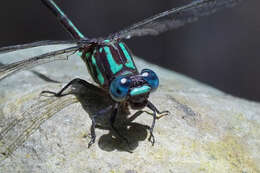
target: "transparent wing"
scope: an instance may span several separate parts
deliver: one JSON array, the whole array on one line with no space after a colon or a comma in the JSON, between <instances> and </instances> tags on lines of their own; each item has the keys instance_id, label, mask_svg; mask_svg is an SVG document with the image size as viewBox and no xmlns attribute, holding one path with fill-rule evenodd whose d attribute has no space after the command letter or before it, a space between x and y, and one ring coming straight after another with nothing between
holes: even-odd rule
<instances>
[{"instance_id":1,"label":"transparent wing","mask_svg":"<svg viewBox=\"0 0 260 173\"><path fill-rule=\"evenodd\" d=\"M128 39L135 36L156 35L169 30L177 28L184 25L184 24L189 23L196 21L199 17L207 15L214 13L218 10L228 7L231 7L244 0L194 0L189 4L178 8L174 8L164 12L158 14L144 20L140 22L134 24L122 30L117 33L110 35L109 38Z\"/></svg>"},{"instance_id":2,"label":"transparent wing","mask_svg":"<svg viewBox=\"0 0 260 173\"><path fill-rule=\"evenodd\" d=\"M45 41L41 41L30 43L29 43L18 45L9 46L3 47L0 48L0 54L9 52L23 49L31 48L41 46L53 45L66 44L74 44L80 41L74 40L66 40L62 41L48 40L43 40Z\"/></svg>"},{"instance_id":3,"label":"transparent wing","mask_svg":"<svg viewBox=\"0 0 260 173\"><path fill-rule=\"evenodd\" d=\"M0 80L20 70L24 70L42 64L47 63L58 60L66 60L69 55L77 51L82 46L78 45L76 46L67 48L55 51L54 51L37 56L24 60L23 60L6 65L4 65L0 66Z\"/></svg>"},{"instance_id":4,"label":"transparent wing","mask_svg":"<svg viewBox=\"0 0 260 173\"><path fill-rule=\"evenodd\" d=\"M7 126L0 131L0 162L8 157L20 146L26 141L28 137L36 131L40 126L43 123L54 115L61 110L72 104L79 102L76 98L71 95L69 96L59 98L55 97L48 98L44 100L39 101L33 105L25 112L18 118L13 120L7 124Z\"/></svg>"}]
</instances>

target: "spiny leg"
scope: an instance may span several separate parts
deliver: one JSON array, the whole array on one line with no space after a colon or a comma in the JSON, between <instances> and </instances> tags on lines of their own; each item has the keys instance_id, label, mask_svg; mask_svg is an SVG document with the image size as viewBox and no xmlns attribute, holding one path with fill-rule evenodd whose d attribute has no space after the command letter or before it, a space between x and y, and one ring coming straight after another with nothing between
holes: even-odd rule
<instances>
[{"instance_id":1,"label":"spiny leg","mask_svg":"<svg viewBox=\"0 0 260 173\"><path fill-rule=\"evenodd\" d=\"M160 112L149 100L147 106L147 107L153 111L153 121L151 126L149 130L150 131L150 135L149 140L152 144L153 146L155 142L155 139L153 134L153 131L155 124L156 119L160 119L158 118L157 117L157 113L160 114L164 113L168 113L168 111L164 111Z\"/></svg>"},{"instance_id":2,"label":"spiny leg","mask_svg":"<svg viewBox=\"0 0 260 173\"><path fill-rule=\"evenodd\" d=\"M146 113L153 116L153 112L150 112L145 110L141 110L137 112L136 112L133 116L128 119L128 123L129 122L135 121L133 120L135 119L143 113ZM156 119L158 119L158 120L165 116L166 116L171 112L167 111L163 111L161 112L156 112Z\"/></svg>"},{"instance_id":3,"label":"spiny leg","mask_svg":"<svg viewBox=\"0 0 260 173\"><path fill-rule=\"evenodd\" d=\"M96 135L95 131L96 123L96 119L97 117L106 115L106 113L110 111L113 107L111 104L110 106L109 106L106 108L99 111L93 116L91 117L92 123L90 131L91 129L91 139L89 143L88 142L88 147L89 149L91 145L95 143Z\"/></svg>"},{"instance_id":4,"label":"spiny leg","mask_svg":"<svg viewBox=\"0 0 260 173\"><path fill-rule=\"evenodd\" d=\"M43 91L42 90L41 95L45 93L52 94L57 97L61 97L64 96L63 93L68 87L74 84L78 84L82 85L87 88L91 88L96 89L93 85L84 80L79 78L75 78L66 85L60 91L56 93L57 92L47 91ZM96 118L100 116L106 115L106 113L110 111L113 107L112 105L109 106L99 111L94 115L91 118L92 123L90 131L91 131L91 139L89 143L88 144L88 148L92 146L91 145L95 143L96 135L95 131L96 123Z\"/></svg>"},{"instance_id":5,"label":"spiny leg","mask_svg":"<svg viewBox=\"0 0 260 173\"><path fill-rule=\"evenodd\" d=\"M86 81L82 79L78 78L75 78L66 85L58 92L57 93L52 91L42 91L40 95L42 95L46 93L48 94L52 94L57 97L60 97L64 95L62 93L70 86L74 84L80 84L86 87L87 88L91 87L92 85Z\"/></svg>"},{"instance_id":6,"label":"spiny leg","mask_svg":"<svg viewBox=\"0 0 260 173\"><path fill-rule=\"evenodd\" d=\"M149 104L146 106L151 109L153 112L153 121L151 127L149 128L150 134L149 138L148 139L152 144L153 146L155 142L154 134L153 136L153 130L155 125L156 117L156 109L155 111L154 106L152 106Z\"/></svg>"},{"instance_id":7,"label":"spiny leg","mask_svg":"<svg viewBox=\"0 0 260 173\"><path fill-rule=\"evenodd\" d=\"M119 105L117 102L114 106L113 111L111 115L110 121L111 125L111 127L118 136L119 137L122 139L129 145L129 142L127 138L122 135L114 125L116 117L118 113Z\"/></svg>"}]
</instances>

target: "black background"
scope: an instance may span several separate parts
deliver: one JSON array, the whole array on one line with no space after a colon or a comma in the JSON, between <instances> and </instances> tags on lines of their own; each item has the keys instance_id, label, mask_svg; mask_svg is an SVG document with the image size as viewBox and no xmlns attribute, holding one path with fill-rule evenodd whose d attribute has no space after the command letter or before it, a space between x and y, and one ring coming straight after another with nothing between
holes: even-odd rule
<instances>
[{"instance_id":1,"label":"black background","mask_svg":"<svg viewBox=\"0 0 260 173\"><path fill-rule=\"evenodd\" d=\"M154 63L184 74L222 90L230 94L254 100L260 101L260 82L259 78L260 72L260 25L259 12L260 0L245 0L244 2L233 8L226 9L208 17L204 17L194 23L186 25L176 30L167 32L156 37L141 37L128 40L127 44L134 54ZM155 14L171 8L186 4L189 0L120 0L79 0L75 1L67 0L56 0L57 3L85 35L90 38L109 35L107 34L117 31L133 23ZM0 17L1 21L0 30L0 46L4 46L42 40L70 39L69 35L62 28L48 10L39 0L9 0L1 2L0 11Z\"/></svg>"}]
</instances>

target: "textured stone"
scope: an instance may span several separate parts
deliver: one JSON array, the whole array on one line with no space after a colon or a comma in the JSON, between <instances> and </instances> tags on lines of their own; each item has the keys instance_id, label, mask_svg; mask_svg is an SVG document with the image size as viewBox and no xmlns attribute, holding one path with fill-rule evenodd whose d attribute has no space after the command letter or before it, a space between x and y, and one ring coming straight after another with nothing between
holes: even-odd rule
<instances>
[{"instance_id":1,"label":"textured stone","mask_svg":"<svg viewBox=\"0 0 260 173\"><path fill-rule=\"evenodd\" d=\"M71 55L68 61L58 61L33 68L34 69L19 72L0 81L0 150L1 154L0 172L78 172L123 172L127 173L134 172L168 172L172 173L211 172L245 173L260 172L260 104L231 96L218 90L177 73L160 68L136 58L136 63L139 68L149 68L157 72L160 79L160 87L156 92L151 94L150 99L160 110L168 110L172 113L157 121L154 131L156 142L153 147L147 139L149 135L147 127L151 124L152 118L149 114L144 113L138 117L126 127L128 112L121 112L117 120L118 127L129 140L132 153L128 152L129 147L114 136L107 126L107 119L100 119L99 123L105 128L96 128L97 138L96 142L91 148L87 148L91 122L89 115L93 114L98 110L112 103L105 93L94 87L88 89L77 86L70 91L80 93L76 96L72 94L59 98L38 96L42 90L50 90L57 91L65 84L77 76L93 83L84 64L77 55ZM20 51L0 55L0 62L7 63L62 47L43 47L24 51Z\"/></svg>"}]
</instances>

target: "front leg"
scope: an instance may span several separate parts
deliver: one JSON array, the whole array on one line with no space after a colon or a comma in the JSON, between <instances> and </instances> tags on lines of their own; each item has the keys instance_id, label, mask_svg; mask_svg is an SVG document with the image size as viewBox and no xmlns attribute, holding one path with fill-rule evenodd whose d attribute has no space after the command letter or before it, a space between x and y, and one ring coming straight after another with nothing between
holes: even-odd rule
<instances>
[{"instance_id":1,"label":"front leg","mask_svg":"<svg viewBox=\"0 0 260 173\"><path fill-rule=\"evenodd\" d=\"M153 136L153 131L155 124L156 119L158 119L164 116L169 114L169 111L163 111L161 112L149 101L148 100L147 107L153 111L153 121L151 126L149 130L150 131L150 135L149 140L152 144L153 146L155 142L154 134ZM159 116L156 115L159 114Z\"/></svg>"},{"instance_id":2,"label":"front leg","mask_svg":"<svg viewBox=\"0 0 260 173\"><path fill-rule=\"evenodd\" d=\"M75 78L66 85L58 92L57 93L52 91L42 91L40 95L47 94L45 93L50 94L51 94L55 96L55 97L59 97L64 96L63 92L70 86L75 84L79 84L85 86L86 88L93 87L93 85L92 85L86 81L82 79L79 78Z\"/></svg>"},{"instance_id":3,"label":"front leg","mask_svg":"<svg viewBox=\"0 0 260 173\"><path fill-rule=\"evenodd\" d=\"M93 90L97 88L93 85L84 80L79 78L75 78L66 85L58 92L57 93L52 91L43 91L42 90L41 95L45 94L45 93L54 95L56 97L61 97L65 95L67 95L62 93L72 85L77 84L79 84L87 88L87 89L91 89ZM96 123L96 118L98 117L107 115L107 113L114 107L111 105L103 109L98 111L97 113L92 116L91 117L92 124L90 129L91 133L91 139L89 143L88 144L88 148L93 144L95 143L96 135L95 131Z\"/></svg>"},{"instance_id":4,"label":"front leg","mask_svg":"<svg viewBox=\"0 0 260 173\"><path fill-rule=\"evenodd\" d=\"M168 115L170 112L166 110L167 111L159 111L149 100L147 106L149 108L154 112L155 110L156 114L156 119L159 119L163 117Z\"/></svg>"}]
</instances>

